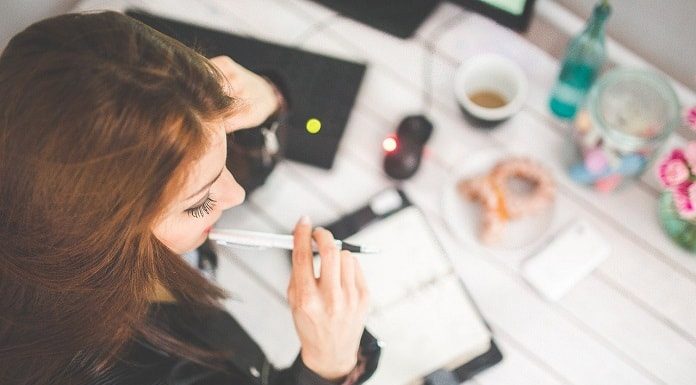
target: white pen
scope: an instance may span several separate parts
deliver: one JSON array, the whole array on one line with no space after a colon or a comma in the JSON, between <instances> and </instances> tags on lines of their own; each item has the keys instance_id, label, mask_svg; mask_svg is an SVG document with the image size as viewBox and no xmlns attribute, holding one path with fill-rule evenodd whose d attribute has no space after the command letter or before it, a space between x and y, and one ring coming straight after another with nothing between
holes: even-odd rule
<instances>
[{"instance_id":1,"label":"white pen","mask_svg":"<svg viewBox=\"0 0 696 385\"><path fill-rule=\"evenodd\" d=\"M209 234L209 239L213 240L222 245L237 246L248 248L277 248L291 250L294 248L294 240L292 235L277 234L251 231L230 229L212 229ZM367 254L370 253L377 253L380 251L374 248L352 244L339 240L335 240L335 244L339 250L346 250L351 252ZM316 242L312 240L312 250L316 253L318 250Z\"/></svg>"}]
</instances>

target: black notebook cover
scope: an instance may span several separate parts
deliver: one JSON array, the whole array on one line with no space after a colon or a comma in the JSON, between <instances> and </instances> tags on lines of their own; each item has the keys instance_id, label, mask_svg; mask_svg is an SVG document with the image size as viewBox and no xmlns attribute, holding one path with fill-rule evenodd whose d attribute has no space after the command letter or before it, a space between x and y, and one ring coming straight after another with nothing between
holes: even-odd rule
<instances>
[{"instance_id":1,"label":"black notebook cover","mask_svg":"<svg viewBox=\"0 0 696 385\"><path fill-rule=\"evenodd\" d=\"M226 54L243 66L257 73L272 74L273 79L277 78L282 79L284 92L289 105L288 118L288 129L284 151L285 157L327 169L332 167L338 145L343 134L366 68L365 65L329 57L289 47L154 16L138 10L128 10L126 14L189 46L201 50L208 58ZM307 131L307 122L311 119L317 119L322 123L319 133L312 134Z\"/></svg>"}]
</instances>

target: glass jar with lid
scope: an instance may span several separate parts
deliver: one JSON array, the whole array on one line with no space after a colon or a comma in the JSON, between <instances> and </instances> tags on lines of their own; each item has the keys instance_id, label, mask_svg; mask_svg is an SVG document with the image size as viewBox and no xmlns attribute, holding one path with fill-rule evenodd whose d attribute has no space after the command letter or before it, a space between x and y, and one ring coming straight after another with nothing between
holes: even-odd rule
<instances>
[{"instance_id":1,"label":"glass jar with lid","mask_svg":"<svg viewBox=\"0 0 696 385\"><path fill-rule=\"evenodd\" d=\"M572 126L572 137L575 150L568 170L571 178L581 184L591 187L600 192L611 192L642 174L668 136L680 123L680 108L676 94L668 82L655 72L636 69L615 69L601 77L591 90L584 106L577 114Z\"/></svg>"}]
</instances>

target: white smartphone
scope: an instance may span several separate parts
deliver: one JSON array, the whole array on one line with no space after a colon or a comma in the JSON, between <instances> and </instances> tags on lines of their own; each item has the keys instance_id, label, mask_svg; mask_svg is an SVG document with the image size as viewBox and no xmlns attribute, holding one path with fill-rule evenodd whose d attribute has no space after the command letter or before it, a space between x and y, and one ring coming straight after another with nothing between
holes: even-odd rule
<instances>
[{"instance_id":1,"label":"white smartphone","mask_svg":"<svg viewBox=\"0 0 696 385\"><path fill-rule=\"evenodd\" d=\"M524 261L522 265L522 274L525 280L541 294L548 299L554 301L558 300L582 279L589 274L610 254L611 250L609 243L586 221L579 220L572 223L555 236L541 251Z\"/></svg>"}]
</instances>

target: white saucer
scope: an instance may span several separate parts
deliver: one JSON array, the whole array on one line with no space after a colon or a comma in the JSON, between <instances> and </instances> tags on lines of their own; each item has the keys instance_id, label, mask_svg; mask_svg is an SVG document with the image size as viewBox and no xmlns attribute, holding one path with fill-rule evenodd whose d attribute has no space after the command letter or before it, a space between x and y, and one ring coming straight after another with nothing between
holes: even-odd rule
<instances>
[{"instance_id":1,"label":"white saucer","mask_svg":"<svg viewBox=\"0 0 696 385\"><path fill-rule=\"evenodd\" d=\"M481 247L492 251L509 253L521 251L525 252L537 245L550 230L554 212L554 205L537 214L513 220L507 222L501 238L497 243L489 245L481 242L479 238L482 212L480 204L461 196L457 190L457 183L463 179L468 179L488 173L497 162L509 155L500 150L493 148L487 148L466 156L449 171L449 176L444 186L442 204L443 216L447 225L454 236L464 243L473 247Z\"/></svg>"}]
</instances>

